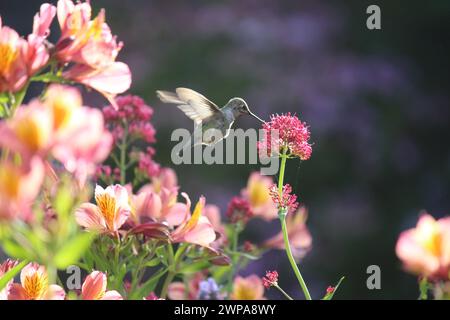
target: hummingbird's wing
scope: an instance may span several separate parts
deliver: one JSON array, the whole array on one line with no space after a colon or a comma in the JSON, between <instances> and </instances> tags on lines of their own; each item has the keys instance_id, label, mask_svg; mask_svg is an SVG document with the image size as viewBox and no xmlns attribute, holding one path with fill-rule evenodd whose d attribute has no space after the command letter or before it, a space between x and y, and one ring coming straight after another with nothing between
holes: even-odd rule
<instances>
[{"instance_id":1,"label":"hummingbird's wing","mask_svg":"<svg viewBox=\"0 0 450 320\"><path fill-rule=\"evenodd\" d=\"M166 91L157 91L158 96L162 102L177 104L179 109L181 110L190 118L196 123L200 123L205 119L210 117L216 113L221 112L219 107L208 99L199 93L193 90L186 88L177 88L175 93Z\"/></svg>"}]
</instances>

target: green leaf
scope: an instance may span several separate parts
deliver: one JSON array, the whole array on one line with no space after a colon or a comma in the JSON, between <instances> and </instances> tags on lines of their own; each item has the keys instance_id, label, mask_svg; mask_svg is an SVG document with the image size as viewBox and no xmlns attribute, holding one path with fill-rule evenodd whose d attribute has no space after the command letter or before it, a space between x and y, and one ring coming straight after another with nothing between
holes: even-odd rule
<instances>
[{"instance_id":1,"label":"green leaf","mask_svg":"<svg viewBox=\"0 0 450 320\"><path fill-rule=\"evenodd\" d=\"M210 265L210 263L208 261L202 260L201 261L195 262L188 264L184 265L180 270L179 272L185 274L190 274L195 273L201 270L203 270L209 267Z\"/></svg>"},{"instance_id":2,"label":"green leaf","mask_svg":"<svg viewBox=\"0 0 450 320\"><path fill-rule=\"evenodd\" d=\"M5 240L3 243L3 249L6 254L12 258L19 259L17 260L22 260L32 258L35 256L34 254L29 252L22 246L10 240Z\"/></svg>"},{"instance_id":3,"label":"green leaf","mask_svg":"<svg viewBox=\"0 0 450 320\"><path fill-rule=\"evenodd\" d=\"M0 291L4 288L5 288L9 281L13 279L22 269L28 262L27 260L24 260L21 262L13 268L11 269L0 278Z\"/></svg>"},{"instance_id":4,"label":"green leaf","mask_svg":"<svg viewBox=\"0 0 450 320\"><path fill-rule=\"evenodd\" d=\"M9 102L9 98L8 94L4 93L1 93L0 96L0 104L5 104Z\"/></svg>"},{"instance_id":5,"label":"green leaf","mask_svg":"<svg viewBox=\"0 0 450 320\"><path fill-rule=\"evenodd\" d=\"M0 119L6 116L7 112L6 114L6 106L4 105L0 102Z\"/></svg>"},{"instance_id":6,"label":"green leaf","mask_svg":"<svg viewBox=\"0 0 450 320\"><path fill-rule=\"evenodd\" d=\"M324 300L332 300L332 299L334 295L338 289L341 283L345 278L346 277L342 277L334 288L333 292L329 293L328 293L321 299Z\"/></svg>"},{"instance_id":7,"label":"green leaf","mask_svg":"<svg viewBox=\"0 0 450 320\"><path fill-rule=\"evenodd\" d=\"M155 289L157 285L159 280L168 270L166 269L162 269L159 271L148 280L137 290L135 294L133 294L132 298L137 299L141 299L146 296Z\"/></svg>"},{"instance_id":8,"label":"green leaf","mask_svg":"<svg viewBox=\"0 0 450 320\"><path fill-rule=\"evenodd\" d=\"M76 263L90 246L96 235L95 233L89 233L81 233L77 235L71 239L59 249L54 258L54 263L56 267L60 269L64 269L71 265Z\"/></svg>"},{"instance_id":9,"label":"green leaf","mask_svg":"<svg viewBox=\"0 0 450 320\"><path fill-rule=\"evenodd\" d=\"M430 288L429 282L428 281L425 277L420 280L419 287L420 293L419 300L427 300L428 298L428 292Z\"/></svg>"},{"instance_id":10,"label":"green leaf","mask_svg":"<svg viewBox=\"0 0 450 320\"><path fill-rule=\"evenodd\" d=\"M261 257L260 256L252 255L248 253L244 252L234 251L230 250L226 252L229 253L227 254L234 256L238 256L251 260L257 260Z\"/></svg>"},{"instance_id":11,"label":"green leaf","mask_svg":"<svg viewBox=\"0 0 450 320\"><path fill-rule=\"evenodd\" d=\"M157 257L158 258L153 258L153 259L149 261L144 264L145 267L154 267L161 263L161 260Z\"/></svg>"},{"instance_id":12,"label":"green leaf","mask_svg":"<svg viewBox=\"0 0 450 320\"><path fill-rule=\"evenodd\" d=\"M54 207L59 216L61 216L66 217L70 212L72 208L73 204L73 196L70 192L68 188L63 187L58 190L58 192L56 198L54 202Z\"/></svg>"},{"instance_id":13,"label":"green leaf","mask_svg":"<svg viewBox=\"0 0 450 320\"><path fill-rule=\"evenodd\" d=\"M51 83L51 82L64 84L68 84L72 83L72 82L58 75L53 74L52 72L49 72L47 73L32 77L31 80L31 81L38 82Z\"/></svg>"}]
</instances>

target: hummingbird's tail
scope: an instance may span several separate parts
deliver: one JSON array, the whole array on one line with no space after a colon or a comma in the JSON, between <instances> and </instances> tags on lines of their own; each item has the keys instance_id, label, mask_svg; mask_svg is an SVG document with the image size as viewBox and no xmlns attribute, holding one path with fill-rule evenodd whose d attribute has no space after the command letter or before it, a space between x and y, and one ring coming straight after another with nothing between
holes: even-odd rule
<instances>
[{"instance_id":1,"label":"hummingbird's tail","mask_svg":"<svg viewBox=\"0 0 450 320\"><path fill-rule=\"evenodd\" d=\"M157 90L156 93L158 97L161 101L165 103L180 104L182 105L186 103L182 101L181 101L175 93L167 91Z\"/></svg>"}]
</instances>

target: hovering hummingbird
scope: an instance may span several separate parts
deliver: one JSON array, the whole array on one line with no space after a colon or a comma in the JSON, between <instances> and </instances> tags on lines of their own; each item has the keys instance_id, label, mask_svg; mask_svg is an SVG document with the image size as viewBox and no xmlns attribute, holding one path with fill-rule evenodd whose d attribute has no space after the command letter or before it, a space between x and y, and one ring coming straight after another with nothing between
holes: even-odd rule
<instances>
[{"instance_id":1,"label":"hovering hummingbird","mask_svg":"<svg viewBox=\"0 0 450 320\"><path fill-rule=\"evenodd\" d=\"M189 118L193 120L196 126L201 126L202 134L202 139L201 143L205 145L212 145L227 137L234 122L238 118L243 115L250 115L264 123L264 121L251 112L246 102L241 98L237 97L230 99L226 105L221 108L199 93L193 90L186 88L176 88L175 92L161 91L156 91L157 95L162 102L176 104L178 108L186 114ZM216 129L221 132L222 136L219 140L214 136L209 137L203 134L210 129Z\"/></svg>"}]
</instances>

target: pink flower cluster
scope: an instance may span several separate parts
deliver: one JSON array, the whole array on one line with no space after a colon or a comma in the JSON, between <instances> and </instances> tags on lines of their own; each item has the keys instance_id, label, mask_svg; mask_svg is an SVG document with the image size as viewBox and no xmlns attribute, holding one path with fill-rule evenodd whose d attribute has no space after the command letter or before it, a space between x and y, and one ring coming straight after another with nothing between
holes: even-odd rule
<instances>
[{"instance_id":1,"label":"pink flower cluster","mask_svg":"<svg viewBox=\"0 0 450 320\"><path fill-rule=\"evenodd\" d=\"M156 142L156 131L150 121L153 115L153 110L150 106L146 105L143 99L137 96L129 95L117 97L115 104L103 107L103 113L108 127L114 138L115 143L119 148L123 148L123 142L130 143L140 140L148 144ZM161 169L160 165L153 160L156 151L151 147L147 146L144 151L139 150L130 152L130 156L134 158L138 163L137 169L148 177L152 178L157 176ZM103 165L104 173L108 176L105 172L113 170Z\"/></svg>"},{"instance_id":2,"label":"pink flower cluster","mask_svg":"<svg viewBox=\"0 0 450 320\"><path fill-rule=\"evenodd\" d=\"M272 115L270 121L263 124L263 140L258 142L258 148L261 156L269 156L275 154L280 154L285 153L290 156L298 157L302 160L308 160L312 153L312 148L308 141L310 137L310 133L306 124L302 122L298 117L287 113L288 114Z\"/></svg>"},{"instance_id":3,"label":"pink flower cluster","mask_svg":"<svg viewBox=\"0 0 450 320\"><path fill-rule=\"evenodd\" d=\"M155 150L151 147L147 147L146 152L142 152L142 151L138 153L138 168L140 171L145 173L149 178L156 177L160 172L161 168L159 164L153 160L153 158L155 154Z\"/></svg>"},{"instance_id":4,"label":"pink flower cluster","mask_svg":"<svg viewBox=\"0 0 450 320\"><path fill-rule=\"evenodd\" d=\"M115 101L117 108L111 105L103 107L103 114L110 130L113 134L116 143L121 140L126 129L128 134L133 137L141 139L148 143L153 143L156 141L155 137L156 131L150 122L153 114L153 110L150 106L146 105L143 99L137 96L129 95L117 97Z\"/></svg>"},{"instance_id":5,"label":"pink flower cluster","mask_svg":"<svg viewBox=\"0 0 450 320\"><path fill-rule=\"evenodd\" d=\"M264 287L268 289L270 287L278 285L278 272L276 271L267 271L265 277L262 278L263 283Z\"/></svg>"},{"instance_id":6,"label":"pink flower cluster","mask_svg":"<svg viewBox=\"0 0 450 320\"><path fill-rule=\"evenodd\" d=\"M288 184L287 184L283 186L281 196L278 189L277 184L273 184L270 189L269 191L272 198L272 200L277 206L279 210L283 209L289 211L287 212L292 212L296 210L298 206L297 197L295 194L291 194L292 192L292 187Z\"/></svg>"},{"instance_id":7,"label":"pink flower cluster","mask_svg":"<svg viewBox=\"0 0 450 320\"><path fill-rule=\"evenodd\" d=\"M227 218L233 223L241 222L246 223L253 215L249 202L245 199L240 197L233 197L228 205L228 206L226 214Z\"/></svg>"}]
</instances>

